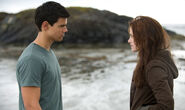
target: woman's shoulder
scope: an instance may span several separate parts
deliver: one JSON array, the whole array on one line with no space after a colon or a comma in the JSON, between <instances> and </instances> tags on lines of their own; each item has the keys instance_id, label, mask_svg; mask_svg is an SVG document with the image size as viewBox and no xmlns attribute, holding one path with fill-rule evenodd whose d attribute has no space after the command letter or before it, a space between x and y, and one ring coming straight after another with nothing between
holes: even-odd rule
<instances>
[{"instance_id":1,"label":"woman's shoulder","mask_svg":"<svg viewBox=\"0 0 185 110\"><path fill-rule=\"evenodd\" d=\"M147 72L153 68L157 68L161 69L166 70L166 64L162 61L158 59L154 59L152 60L147 64L146 68L146 72Z\"/></svg>"},{"instance_id":2,"label":"woman's shoulder","mask_svg":"<svg viewBox=\"0 0 185 110\"><path fill-rule=\"evenodd\" d=\"M149 62L146 67L146 70L150 70L151 68L156 67L163 69L167 68L169 66L166 64L171 63L173 63L173 59L172 59L170 51L166 50L162 49L164 50L160 50L154 58L150 61Z\"/></svg>"}]
</instances>

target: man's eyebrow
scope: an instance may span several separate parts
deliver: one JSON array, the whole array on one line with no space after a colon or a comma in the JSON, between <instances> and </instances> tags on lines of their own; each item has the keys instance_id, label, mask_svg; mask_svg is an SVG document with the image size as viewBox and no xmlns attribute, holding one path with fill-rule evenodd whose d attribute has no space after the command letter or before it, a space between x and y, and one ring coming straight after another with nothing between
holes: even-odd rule
<instances>
[{"instance_id":1,"label":"man's eyebrow","mask_svg":"<svg viewBox=\"0 0 185 110\"><path fill-rule=\"evenodd\" d=\"M67 26L67 24L60 24L62 25L58 25L61 27Z\"/></svg>"}]
</instances>

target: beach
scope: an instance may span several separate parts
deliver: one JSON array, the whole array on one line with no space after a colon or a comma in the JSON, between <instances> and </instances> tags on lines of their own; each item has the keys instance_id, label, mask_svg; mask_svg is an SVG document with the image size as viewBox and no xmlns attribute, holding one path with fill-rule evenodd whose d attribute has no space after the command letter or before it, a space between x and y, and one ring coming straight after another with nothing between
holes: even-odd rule
<instances>
[{"instance_id":1,"label":"beach","mask_svg":"<svg viewBox=\"0 0 185 110\"><path fill-rule=\"evenodd\" d=\"M130 49L116 48L109 48L89 49L91 48L84 49L77 48L73 49L62 49L54 50L58 58L61 65L62 75L62 85L63 105L65 110L129 110L129 95L131 78L133 73L134 68L136 64L136 54L131 53ZM0 58L0 110L18 110L18 93L19 95L18 86L16 80L16 72L15 74L17 58ZM174 90L175 110L184 110L185 106L183 104L185 100L185 94L184 96L185 88L185 72L185 61L184 63L185 55L185 50L176 50L172 50L172 54L179 71L179 77L174 80Z\"/></svg>"}]
</instances>

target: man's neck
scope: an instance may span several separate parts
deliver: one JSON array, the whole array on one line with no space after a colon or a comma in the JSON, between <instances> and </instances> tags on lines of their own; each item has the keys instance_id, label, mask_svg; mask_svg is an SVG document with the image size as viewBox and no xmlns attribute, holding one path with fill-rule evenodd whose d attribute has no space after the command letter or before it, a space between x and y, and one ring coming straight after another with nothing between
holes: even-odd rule
<instances>
[{"instance_id":1,"label":"man's neck","mask_svg":"<svg viewBox=\"0 0 185 110\"><path fill-rule=\"evenodd\" d=\"M51 46L53 42L53 41L50 40L46 37L48 36L46 36L41 32L39 32L36 38L33 42L38 45L44 48L48 51L49 51Z\"/></svg>"}]
</instances>

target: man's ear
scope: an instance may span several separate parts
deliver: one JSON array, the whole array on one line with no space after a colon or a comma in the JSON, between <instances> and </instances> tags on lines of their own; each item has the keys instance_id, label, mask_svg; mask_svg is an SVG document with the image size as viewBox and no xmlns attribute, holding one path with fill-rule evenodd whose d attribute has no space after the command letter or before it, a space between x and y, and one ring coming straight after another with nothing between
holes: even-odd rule
<instances>
[{"instance_id":1,"label":"man's ear","mask_svg":"<svg viewBox=\"0 0 185 110\"><path fill-rule=\"evenodd\" d=\"M49 28L50 24L46 21L44 21L41 26L41 30L43 31L47 31Z\"/></svg>"}]
</instances>

